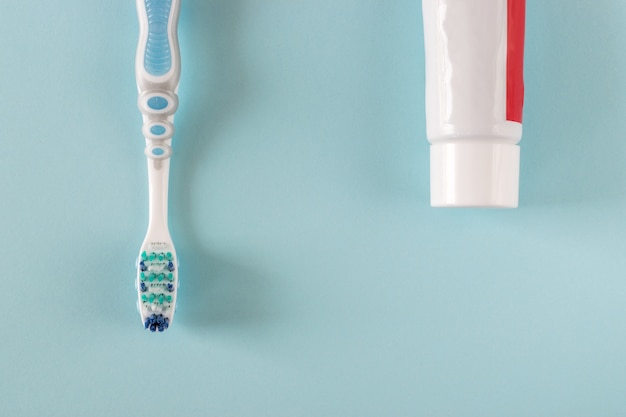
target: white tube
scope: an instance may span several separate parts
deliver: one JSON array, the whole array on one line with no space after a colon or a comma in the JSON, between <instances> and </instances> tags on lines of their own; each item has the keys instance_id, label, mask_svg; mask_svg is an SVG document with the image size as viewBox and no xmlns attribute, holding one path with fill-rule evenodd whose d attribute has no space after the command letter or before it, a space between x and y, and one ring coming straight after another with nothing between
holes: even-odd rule
<instances>
[{"instance_id":1,"label":"white tube","mask_svg":"<svg viewBox=\"0 0 626 417\"><path fill-rule=\"evenodd\" d=\"M522 135L524 21L525 0L422 0L426 59L426 101L427 135L430 142L431 178L431 205L435 207L517 207L518 201L520 151L518 144Z\"/></svg>"}]
</instances>

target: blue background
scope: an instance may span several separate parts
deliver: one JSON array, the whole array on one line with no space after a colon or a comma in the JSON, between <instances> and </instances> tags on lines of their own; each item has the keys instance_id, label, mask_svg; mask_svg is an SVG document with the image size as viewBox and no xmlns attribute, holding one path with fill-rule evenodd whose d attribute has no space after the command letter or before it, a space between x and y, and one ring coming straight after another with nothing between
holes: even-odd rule
<instances>
[{"instance_id":1,"label":"blue background","mask_svg":"<svg viewBox=\"0 0 626 417\"><path fill-rule=\"evenodd\" d=\"M182 263L180 305L173 328L158 336L143 330L135 309L134 262L147 225L147 183L133 66L138 28L133 1L4 2L0 16L0 170L2 270L0 360L0 415L7 416L437 416L626 416L626 163L625 1L613 0L535 1L528 2L525 130L522 142L521 207L515 210L432 209L428 201L428 145L425 137L423 40L420 1L336 0L184 0L179 23L183 65L171 182L170 226Z\"/></svg>"}]
</instances>

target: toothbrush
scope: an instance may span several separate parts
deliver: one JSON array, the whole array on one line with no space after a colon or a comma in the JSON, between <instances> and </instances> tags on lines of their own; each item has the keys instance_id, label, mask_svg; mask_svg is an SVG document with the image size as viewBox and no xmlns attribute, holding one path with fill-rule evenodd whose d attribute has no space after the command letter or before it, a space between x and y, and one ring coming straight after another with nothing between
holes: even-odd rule
<instances>
[{"instance_id":1,"label":"toothbrush","mask_svg":"<svg viewBox=\"0 0 626 417\"><path fill-rule=\"evenodd\" d=\"M175 249L169 231L167 219L168 213L168 187L172 137L174 133L173 119L178 103L177 93L180 75L180 55L177 37L177 30L180 5L180 0L136 0L140 32L135 64L136 78L139 94L138 105L143 117L143 125L142 132L145 138L145 154L147 158L149 186L149 221L147 233L141 247L137 265L136 285L138 297L137 304L143 326L153 332L162 332L171 325L175 310L178 285L178 264Z\"/></svg>"}]
</instances>

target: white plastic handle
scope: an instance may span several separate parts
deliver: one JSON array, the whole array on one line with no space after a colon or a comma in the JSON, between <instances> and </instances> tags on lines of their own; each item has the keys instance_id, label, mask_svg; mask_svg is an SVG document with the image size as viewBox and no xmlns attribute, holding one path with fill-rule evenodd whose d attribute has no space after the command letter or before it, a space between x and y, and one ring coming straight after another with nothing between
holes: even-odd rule
<instances>
[{"instance_id":1,"label":"white plastic handle","mask_svg":"<svg viewBox=\"0 0 626 417\"><path fill-rule=\"evenodd\" d=\"M180 0L136 0L140 31L135 64L136 70L136 79L139 92L138 106L144 117L144 125L143 130L145 138L149 140L164 140L171 139L174 131L173 126L173 117L178 105L177 91L180 77L180 54L177 33L180 5Z\"/></svg>"},{"instance_id":2,"label":"white plastic handle","mask_svg":"<svg viewBox=\"0 0 626 417\"><path fill-rule=\"evenodd\" d=\"M140 29L140 33L136 58L136 75L139 92L159 90L175 94L180 76L180 54L178 42L177 31L180 8L180 0L136 0Z\"/></svg>"}]
</instances>

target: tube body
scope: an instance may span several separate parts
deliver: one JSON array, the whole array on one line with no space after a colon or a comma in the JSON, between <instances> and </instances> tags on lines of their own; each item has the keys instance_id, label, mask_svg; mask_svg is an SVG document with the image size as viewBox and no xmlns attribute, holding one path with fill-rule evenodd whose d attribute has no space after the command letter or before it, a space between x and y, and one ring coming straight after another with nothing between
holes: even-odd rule
<instances>
[{"instance_id":1,"label":"tube body","mask_svg":"<svg viewBox=\"0 0 626 417\"><path fill-rule=\"evenodd\" d=\"M523 71L525 0L423 0L426 62L426 101L427 135L431 145L431 202L432 206L469 207L517 207L519 182L519 142L522 135L522 112L524 92Z\"/></svg>"}]
</instances>

